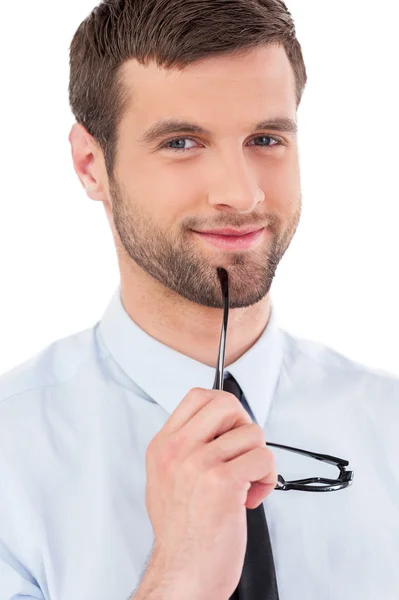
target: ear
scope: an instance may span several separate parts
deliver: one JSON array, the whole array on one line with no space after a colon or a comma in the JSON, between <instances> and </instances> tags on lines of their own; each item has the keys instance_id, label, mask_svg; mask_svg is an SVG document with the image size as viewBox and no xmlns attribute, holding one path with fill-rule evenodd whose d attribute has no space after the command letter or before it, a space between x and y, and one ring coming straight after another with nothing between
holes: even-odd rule
<instances>
[{"instance_id":1,"label":"ear","mask_svg":"<svg viewBox=\"0 0 399 600\"><path fill-rule=\"evenodd\" d=\"M104 167L103 155L101 151L93 138L81 124L75 123L72 127L68 138L71 145L71 149L74 168L77 175L88 196L93 200L107 202L107 197L105 193L107 179Z\"/></svg>"}]
</instances>

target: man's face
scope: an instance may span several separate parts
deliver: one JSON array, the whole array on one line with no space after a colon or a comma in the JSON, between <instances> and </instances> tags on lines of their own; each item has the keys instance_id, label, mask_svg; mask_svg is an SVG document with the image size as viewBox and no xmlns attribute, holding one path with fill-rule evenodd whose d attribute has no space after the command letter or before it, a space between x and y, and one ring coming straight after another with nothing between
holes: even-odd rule
<instances>
[{"instance_id":1,"label":"man's face","mask_svg":"<svg viewBox=\"0 0 399 600\"><path fill-rule=\"evenodd\" d=\"M211 57L181 71L169 71L159 68L153 63L145 67L132 60L126 63L124 74L126 85L133 90L131 104L120 125L116 163L112 179L109 183L114 224L122 245L122 250L146 272L167 288L191 301L208 307L223 308L216 268L222 266L229 272L230 308L246 307L258 302L269 292L276 269L291 241L300 219L301 199L297 138L295 133L264 128L252 130L261 121L278 118L296 120L295 76L283 47L262 46L237 57ZM215 246L193 232L231 227L242 228L268 226L257 242L247 249L227 250ZM140 139L155 122L165 119L185 120L206 129L209 133L172 132L147 141Z\"/></svg>"}]
</instances>

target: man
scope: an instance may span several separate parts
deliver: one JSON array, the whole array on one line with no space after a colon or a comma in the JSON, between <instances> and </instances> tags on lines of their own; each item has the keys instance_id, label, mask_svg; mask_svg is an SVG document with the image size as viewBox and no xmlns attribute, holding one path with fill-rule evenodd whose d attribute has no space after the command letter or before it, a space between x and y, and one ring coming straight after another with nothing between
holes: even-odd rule
<instances>
[{"instance_id":1,"label":"man","mask_svg":"<svg viewBox=\"0 0 399 600\"><path fill-rule=\"evenodd\" d=\"M64 600L171 599L227 600L243 579L247 534L245 515L262 507L266 515L277 585L273 598L284 600L392 600L398 597L399 508L398 441L394 424L399 415L399 380L371 370L318 343L298 339L278 328L269 293L275 272L298 227L301 205L296 116L307 75L292 19L283 2L276 0L162 0L109 0L100 4L78 28L71 45L70 103L77 122L69 133L74 167L90 198L103 203L115 240L121 280L100 323L52 344L38 355L2 376L0 385L0 600L25 598ZM355 474L354 484L333 494L275 490L278 474L295 479L304 476L304 458L272 449L267 441L346 458ZM223 311L218 267L228 272L230 306L225 361L227 381L236 381L243 394L213 388ZM328 464L311 461L309 476L335 477Z\"/></svg>"}]
</instances>

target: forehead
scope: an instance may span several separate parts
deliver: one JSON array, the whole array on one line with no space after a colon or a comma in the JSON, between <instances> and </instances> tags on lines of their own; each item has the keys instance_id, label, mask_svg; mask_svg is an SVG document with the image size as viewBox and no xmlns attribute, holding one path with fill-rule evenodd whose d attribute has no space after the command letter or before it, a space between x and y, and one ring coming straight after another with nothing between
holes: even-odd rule
<instances>
[{"instance_id":1,"label":"forehead","mask_svg":"<svg viewBox=\"0 0 399 600\"><path fill-rule=\"evenodd\" d=\"M295 76L283 46L267 45L243 52L238 56L227 55L209 57L179 70L175 69L167 70L158 66L153 61L146 66L140 65L134 58L123 65L122 77L131 100L125 119L141 129L148 127L153 121L164 118L187 118L205 124L217 121L221 125L232 118L245 120L245 116L252 123L257 116L261 118L278 116L295 117L296 108Z\"/></svg>"}]
</instances>

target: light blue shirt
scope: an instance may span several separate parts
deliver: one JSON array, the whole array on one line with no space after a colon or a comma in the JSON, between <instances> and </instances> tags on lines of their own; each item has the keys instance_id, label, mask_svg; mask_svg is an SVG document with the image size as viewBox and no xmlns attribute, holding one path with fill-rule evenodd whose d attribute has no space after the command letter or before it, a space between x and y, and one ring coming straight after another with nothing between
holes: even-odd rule
<instances>
[{"instance_id":1,"label":"light blue shirt","mask_svg":"<svg viewBox=\"0 0 399 600\"><path fill-rule=\"evenodd\" d=\"M192 387L212 388L216 371L158 342L134 323L122 305L118 286L101 320L92 327L54 342L29 360L0 376L0 600L44 599L49 600L126 600L139 582L153 543L152 527L145 508L145 448ZM303 448L348 459L355 474L353 485L345 490L326 493L274 491L264 501L275 561L280 600L397 600L399 596L399 435L399 380L392 375L367 368L319 343L296 338L277 326L273 302L270 321L257 343L227 369L239 383L255 421L264 428L266 441ZM337 476L336 468L291 453L275 452L278 471L286 479L308 476Z\"/></svg>"}]
</instances>

